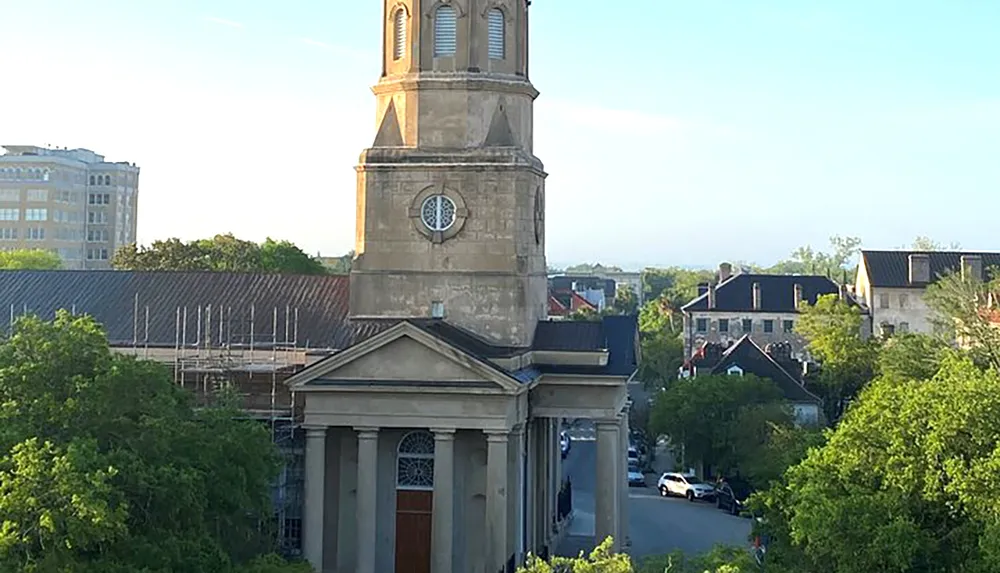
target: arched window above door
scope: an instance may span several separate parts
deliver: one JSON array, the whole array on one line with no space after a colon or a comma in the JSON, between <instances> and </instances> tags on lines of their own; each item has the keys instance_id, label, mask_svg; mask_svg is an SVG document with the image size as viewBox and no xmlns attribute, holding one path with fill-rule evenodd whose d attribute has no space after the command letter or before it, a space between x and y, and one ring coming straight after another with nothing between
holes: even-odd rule
<instances>
[{"instance_id":1,"label":"arched window above door","mask_svg":"<svg viewBox=\"0 0 1000 573\"><path fill-rule=\"evenodd\" d=\"M398 446L397 457L396 483L397 489L408 490L433 490L434 476L434 436L428 431L411 431L403 437Z\"/></svg>"}]
</instances>

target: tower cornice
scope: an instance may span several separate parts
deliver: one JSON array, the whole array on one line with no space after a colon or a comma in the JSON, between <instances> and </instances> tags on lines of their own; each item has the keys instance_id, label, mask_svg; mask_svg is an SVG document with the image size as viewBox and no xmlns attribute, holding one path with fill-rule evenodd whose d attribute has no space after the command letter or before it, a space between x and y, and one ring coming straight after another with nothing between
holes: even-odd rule
<instances>
[{"instance_id":1,"label":"tower cornice","mask_svg":"<svg viewBox=\"0 0 1000 573\"><path fill-rule=\"evenodd\" d=\"M385 78L371 88L374 95L383 95L408 91L430 90L441 91L449 90L470 92L475 91L487 91L528 96L533 100L538 97L539 91L528 81L522 77L512 75L508 77L470 73L455 73L437 74L426 72L415 74Z\"/></svg>"}]
</instances>

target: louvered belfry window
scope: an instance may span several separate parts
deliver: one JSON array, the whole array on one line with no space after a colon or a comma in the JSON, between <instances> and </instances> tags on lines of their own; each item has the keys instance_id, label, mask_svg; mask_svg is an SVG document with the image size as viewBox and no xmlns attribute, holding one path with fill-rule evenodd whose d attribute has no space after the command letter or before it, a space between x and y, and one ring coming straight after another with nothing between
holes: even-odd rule
<instances>
[{"instance_id":1,"label":"louvered belfry window","mask_svg":"<svg viewBox=\"0 0 1000 573\"><path fill-rule=\"evenodd\" d=\"M456 11L454 7L447 5L442 5L435 11L434 28L434 57L455 56L457 45L457 21Z\"/></svg>"},{"instance_id":2,"label":"louvered belfry window","mask_svg":"<svg viewBox=\"0 0 1000 573\"><path fill-rule=\"evenodd\" d=\"M505 23L503 11L497 8L492 8L488 14L488 51L490 59L502 60L505 59Z\"/></svg>"},{"instance_id":3,"label":"louvered belfry window","mask_svg":"<svg viewBox=\"0 0 1000 573\"><path fill-rule=\"evenodd\" d=\"M402 58L406 52L407 32L406 28L407 20L407 16L406 12L403 8L399 8L395 13L393 21L393 59L398 60Z\"/></svg>"}]
</instances>

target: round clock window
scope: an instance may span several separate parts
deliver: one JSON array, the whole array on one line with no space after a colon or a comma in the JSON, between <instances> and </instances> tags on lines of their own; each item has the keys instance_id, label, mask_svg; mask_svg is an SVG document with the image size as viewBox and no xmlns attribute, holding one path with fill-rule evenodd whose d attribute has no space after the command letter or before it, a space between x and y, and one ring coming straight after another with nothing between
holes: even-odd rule
<instances>
[{"instance_id":1,"label":"round clock window","mask_svg":"<svg viewBox=\"0 0 1000 573\"><path fill-rule=\"evenodd\" d=\"M451 227L455 222L456 216L456 208L455 204L451 199L444 195L433 195L424 200L421 209L421 219L424 225L432 231L440 232L445 231Z\"/></svg>"}]
</instances>

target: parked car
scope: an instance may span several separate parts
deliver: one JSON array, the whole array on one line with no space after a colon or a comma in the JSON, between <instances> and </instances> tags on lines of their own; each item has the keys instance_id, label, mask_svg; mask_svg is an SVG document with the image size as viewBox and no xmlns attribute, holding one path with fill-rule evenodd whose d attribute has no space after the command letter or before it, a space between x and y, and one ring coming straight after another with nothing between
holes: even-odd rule
<instances>
[{"instance_id":1,"label":"parked car","mask_svg":"<svg viewBox=\"0 0 1000 573\"><path fill-rule=\"evenodd\" d=\"M735 479L723 480L719 487L717 487L716 499L717 507L726 511L734 515L738 515L746 510L746 501L752 492L750 486L741 480Z\"/></svg>"},{"instance_id":2,"label":"parked car","mask_svg":"<svg viewBox=\"0 0 1000 573\"><path fill-rule=\"evenodd\" d=\"M630 460L628 466L628 475L627 473L628 484L630 487L634 486L645 487L646 483L645 480L645 476L641 471L637 463L635 463Z\"/></svg>"},{"instance_id":3,"label":"parked car","mask_svg":"<svg viewBox=\"0 0 1000 573\"><path fill-rule=\"evenodd\" d=\"M695 476L676 473L665 473L658 479L658 489L663 497L675 495L684 496L690 501L709 499L715 498L715 488L711 485L704 482Z\"/></svg>"},{"instance_id":4,"label":"parked car","mask_svg":"<svg viewBox=\"0 0 1000 573\"><path fill-rule=\"evenodd\" d=\"M560 445L561 455L562 459L565 459L570 451L572 441L568 434L564 430L560 434Z\"/></svg>"}]
</instances>

